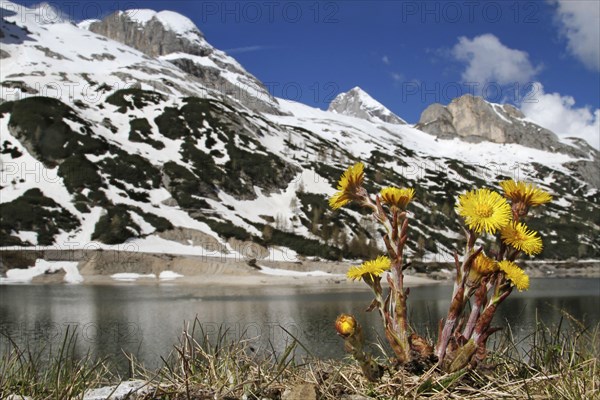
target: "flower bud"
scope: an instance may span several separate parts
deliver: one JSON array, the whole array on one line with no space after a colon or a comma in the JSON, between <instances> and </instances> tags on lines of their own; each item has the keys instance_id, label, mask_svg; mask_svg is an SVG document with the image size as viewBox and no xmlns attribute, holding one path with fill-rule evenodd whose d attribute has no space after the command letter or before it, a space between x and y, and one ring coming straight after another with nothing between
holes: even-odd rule
<instances>
[{"instance_id":1,"label":"flower bud","mask_svg":"<svg viewBox=\"0 0 600 400\"><path fill-rule=\"evenodd\" d=\"M351 337L355 333L357 322L353 315L346 314L342 314L336 319L335 326L336 331L339 335L345 338Z\"/></svg>"}]
</instances>

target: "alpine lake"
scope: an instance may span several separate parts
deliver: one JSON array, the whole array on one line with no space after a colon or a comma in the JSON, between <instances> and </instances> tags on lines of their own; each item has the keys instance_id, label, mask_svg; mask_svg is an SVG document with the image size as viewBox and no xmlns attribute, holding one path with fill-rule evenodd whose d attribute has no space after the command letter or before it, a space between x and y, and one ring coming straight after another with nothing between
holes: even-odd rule
<instances>
[{"instance_id":1,"label":"alpine lake","mask_svg":"<svg viewBox=\"0 0 600 400\"><path fill-rule=\"evenodd\" d=\"M308 354L322 358L344 358L343 344L333 327L336 317L342 312L354 314L364 327L368 343L384 342L379 315L375 312L364 312L372 299L370 292L357 283L355 289L347 286L315 289L307 286L287 287L201 287L165 283L157 285L117 284L109 285L0 285L0 354L15 344L51 353L58 351L66 335L75 333L77 337L75 351L78 356L109 357L125 374L128 364L127 357L132 355L148 369L160 368L185 330L216 343L219 338L228 342L250 338L252 351L282 354L287 346L297 339L296 357L302 357ZM515 291L499 308L494 318L495 325L509 327L495 334L488 343L488 347L495 347L510 334L520 351L526 353L537 325L541 322L553 329L565 329L568 325L594 329L600 321L600 279L594 278L532 278L530 290L521 293ZM410 288L409 317L412 327L421 334L436 337L437 323L447 312L452 286L448 283Z\"/></svg>"}]
</instances>

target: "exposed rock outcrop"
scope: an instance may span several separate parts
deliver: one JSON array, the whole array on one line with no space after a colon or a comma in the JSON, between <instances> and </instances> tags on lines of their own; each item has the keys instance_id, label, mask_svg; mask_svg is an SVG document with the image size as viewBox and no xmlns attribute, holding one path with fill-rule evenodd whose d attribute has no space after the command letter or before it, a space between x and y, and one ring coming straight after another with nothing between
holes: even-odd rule
<instances>
[{"instance_id":1,"label":"exposed rock outcrop","mask_svg":"<svg viewBox=\"0 0 600 400\"><path fill-rule=\"evenodd\" d=\"M416 128L443 138L459 137L471 142L488 141L498 143L516 143L529 147L548 151L565 153L577 157L586 157L587 153L578 148L561 143L556 134L542 127L531 122L517 109L513 106L508 104L501 105L487 102L483 98L468 95L454 99L447 107L437 103L429 106L422 114Z\"/></svg>"},{"instance_id":2,"label":"exposed rock outcrop","mask_svg":"<svg viewBox=\"0 0 600 400\"><path fill-rule=\"evenodd\" d=\"M154 58L171 53L180 52L201 56L208 56L211 49L205 41L202 33L188 18L172 12L165 12L159 13L148 10L129 10L124 12L117 12L101 20L82 24L81 27L86 27L91 31L133 47ZM187 27L176 30L168 29L160 15L167 16L176 16L183 22L187 22Z\"/></svg>"},{"instance_id":3,"label":"exposed rock outcrop","mask_svg":"<svg viewBox=\"0 0 600 400\"><path fill-rule=\"evenodd\" d=\"M600 189L600 158L596 157L595 159L591 161L581 160L573 162L567 163L564 165L572 171L582 179L593 187Z\"/></svg>"}]
</instances>

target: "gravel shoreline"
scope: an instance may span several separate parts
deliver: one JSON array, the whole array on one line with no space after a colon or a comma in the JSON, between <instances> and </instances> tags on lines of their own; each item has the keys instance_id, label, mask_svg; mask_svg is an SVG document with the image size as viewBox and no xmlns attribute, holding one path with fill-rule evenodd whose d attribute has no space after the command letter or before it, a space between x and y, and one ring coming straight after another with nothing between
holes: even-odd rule
<instances>
[{"instance_id":1,"label":"gravel shoreline","mask_svg":"<svg viewBox=\"0 0 600 400\"><path fill-rule=\"evenodd\" d=\"M354 262L338 262L306 259L295 261L277 261L265 259L245 259L222 257L145 253L131 253L116 251L72 251L41 250L37 251L0 251L0 277L6 277L6 271L12 269L21 269L33 266L38 259L54 262L63 261L75 262L83 280L80 284L139 284L146 285L167 283L172 284L207 286L259 286L263 285L292 286L305 285L331 287L358 288L363 286L346 278L345 273ZM65 271L59 270L52 273L45 273L32 278L31 284L57 284L64 283ZM413 286L439 283L435 279L425 276L406 276L406 286ZM161 279L161 274L168 270L170 275L182 275L176 278ZM125 279L114 279L114 274L128 274ZM126 279L136 274L136 278Z\"/></svg>"},{"instance_id":2,"label":"gravel shoreline","mask_svg":"<svg viewBox=\"0 0 600 400\"><path fill-rule=\"evenodd\" d=\"M188 285L249 286L273 285L292 286L308 284L322 286L357 288L361 286L345 278L345 274L349 267L355 263L348 261L325 261L316 259L303 259L292 261L283 261L264 259L184 255L155 253L128 252L107 250L72 250L68 251L48 250L1 250L0 255L0 279L6 278L6 270L27 268L34 265L36 260L76 262L84 284L117 284L122 283L151 284L166 283ZM522 263L527 273L532 277L577 277L600 278L600 261L591 260L581 261L539 261ZM433 284L450 281L453 276L452 264L446 263L426 263L416 262L406 270L406 286ZM53 273L44 273L33 278L31 283L41 284L64 283L65 272L60 270ZM132 275L138 274L135 279L115 280L111 275L124 273ZM161 279L161 273L166 271L182 277Z\"/></svg>"}]
</instances>

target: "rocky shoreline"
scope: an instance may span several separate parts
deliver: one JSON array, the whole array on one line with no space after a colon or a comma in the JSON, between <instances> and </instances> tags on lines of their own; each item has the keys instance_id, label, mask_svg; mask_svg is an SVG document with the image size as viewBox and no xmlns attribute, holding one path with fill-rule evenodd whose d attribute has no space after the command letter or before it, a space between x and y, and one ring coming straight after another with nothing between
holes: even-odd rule
<instances>
[{"instance_id":1,"label":"rocky shoreline","mask_svg":"<svg viewBox=\"0 0 600 400\"><path fill-rule=\"evenodd\" d=\"M4 278L5 283L10 283L6 276L8 270L25 269L33 266L40 259L50 262L70 262L77 265L82 284L116 284L120 283L153 284L166 282L178 284L191 285L248 286L272 285L293 286L306 284L326 286L345 286L354 283L346 278L345 273L353 263L302 259L294 261L280 261L265 259L205 256L113 251L77 251L38 250L34 251L0 251L0 278ZM34 276L30 283L39 284L58 284L66 282L65 271L59 269ZM425 276L407 277L407 285L411 286L436 283L436 281ZM167 271L169 279L161 279Z\"/></svg>"},{"instance_id":2,"label":"rocky shoreline","mask_svg":"<svg viewBox=\"0 0 600 400\"><path fill-rule=\"evenodd\" d=\"M0 277L5 279L8 269L25 269L33 266L39 258L51 262L61 262L68 261L76 264L84 284L105 284L117 282L112 276L116 274L126 274L137 277L134 282L142 284L157 283L166 271L172 274L168 280L179 284L214 285L254 285L269 284L294 285L309 280L315 284L336 285L347 283L345 274L352 262L335 262L304 258L292 261L219 256L202 256L98 250L1 250L0 255ZM536 278L545 277L559 278L564 277L579 277L600 278L600 261L571 261L548 261L524 262L523 266L529 275ZM437 281L448 281L452 279L453 272L451 263L432 263L414 262L407 270L408 284L433 284ZM30 282L40 284L61 283L65 281L65 271L59 270L52 272L48 271L33 278Z\"/></svg>"}]
</instances>

